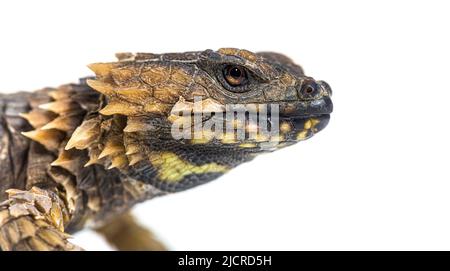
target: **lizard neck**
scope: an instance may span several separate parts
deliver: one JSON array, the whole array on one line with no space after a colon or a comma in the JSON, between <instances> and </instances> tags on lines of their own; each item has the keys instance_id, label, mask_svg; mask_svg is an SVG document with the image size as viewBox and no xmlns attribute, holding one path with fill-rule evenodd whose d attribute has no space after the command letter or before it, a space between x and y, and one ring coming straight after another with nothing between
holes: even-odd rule
<instances>
[{"instance_id":1,"label":"lizard neck","mask_svg":"<svg viewBox=\"0 0 450 271\"><path fill-rule=\"evenodd\" d=\"M83 225L87 220L96 221L107 221L107 217L124 211L132 207L136 203L164 193L145 183L128 176L116 166L122 152L111 151L118 148L123 151L123 116L102 116L99 112L106 102L105 98L100 94L92 89L82 80L80 84L74 84L64 85L57 88L49 88L35 92L30 99L31 110L21 115L35 129L22 134L32 140L34 145L44 146L36 159L41 162L43 156L48 157L48 163L39 163L39 169L49 182L54 183L64 191L65 196L72 219L68 229L73 232ZM98 158L103 151L104 157ZM29 181L36 185L34 179Z\"/></svg>"},{"instance_id":2,"label":"lizard neck","mask_svg":"<svg viewBox=\"0 0 450 271\"><path fill-rule=\"evenodd\" d=\"M108 104L108 98L83 83L75 85L67 85L45 91L47 99L36 102L31 111L24 116L36 130L24 133L28 138L41 143L54 158L48 171L49 176L64 188L70 211L74 214L74 228L83 224L86 219L92 218L96 221L108 221L106 217L125 211L137 203L157 196L188 189L215 179L239 164L253 158L242 150L232 149L219 151L207 146L192 145L177 141L172 138L167 118L149 115L143 116L126 116L119 114L105 115L101 113Z\"/></svg>"}]
</instances>

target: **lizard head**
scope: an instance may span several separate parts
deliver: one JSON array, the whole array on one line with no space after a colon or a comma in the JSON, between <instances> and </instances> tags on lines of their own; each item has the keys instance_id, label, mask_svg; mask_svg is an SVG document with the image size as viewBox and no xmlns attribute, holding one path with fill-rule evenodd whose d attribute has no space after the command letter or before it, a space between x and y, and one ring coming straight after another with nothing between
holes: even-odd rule
<instances>
[{"instance_id":1,"label":"lizard head","mask_svg":"<svg viewBox=\"0 0 450 271\"><path fill-rule=\"evenodd\" d=\"M118 54L119 62L91 64L90 68L96 73L96 79L87 82L92 88L103 94L104 102L101 106L103 144L99 146L97 152L105 153L110 156L110 163L132 177L148 182L165 191L177 191L189 188L216 178L230 169L262 153L273 151L309 138L324 128L327 124L332 111L331 90L328 84L305 75L302 68L283 55L269 52L257 53L230 48L216 50L171 54ZM123 150L117 151L118 144Z\"/></svg>"}]
</instances>

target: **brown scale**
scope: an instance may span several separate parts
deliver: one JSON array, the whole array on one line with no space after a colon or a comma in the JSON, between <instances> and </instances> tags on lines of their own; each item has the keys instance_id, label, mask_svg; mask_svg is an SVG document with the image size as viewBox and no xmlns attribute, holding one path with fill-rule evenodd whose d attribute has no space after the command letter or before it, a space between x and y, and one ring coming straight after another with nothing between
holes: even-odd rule
<instances>
[{"instance_id":1,"label":"brown scale","mask_svg":"<svg viewBox=\"0 0 450 271\"><path fill-rule=\"evenodd\" d=\"M66 193L66 197L69 204L69 210L74 211L75 207L75 203L78 196L75 192L76 188L75 182L66 180L61 181L61 178L55 178L51 171L53 166L60 167L70 172L73 176L77 176L82 162L85 158L82 152L76 151L67 151L63 148L68 139L76 128L82 121L86 112L81 105L74 101L70 98L75 92L70 85L64 85L57 89L52 89L47 92L49 100L42 103L32 103L33 108L29 113L21 115L32 125L35 130L21 133L31 139L41 144L50 152L58 156L51 162L51 166L48 170L48 175L57 183L63 186ZM34 159L30 159L30 163L29 170L33 168L32 165ZM34 185L36 178L34 178L33 183L28 183L28 187ZM38 163L36 169L41 169L40 163ZM41 155L35 159L43 159ZM35 174L30 174L30 176L35 176Z\"/></svg>"}]
</instances>

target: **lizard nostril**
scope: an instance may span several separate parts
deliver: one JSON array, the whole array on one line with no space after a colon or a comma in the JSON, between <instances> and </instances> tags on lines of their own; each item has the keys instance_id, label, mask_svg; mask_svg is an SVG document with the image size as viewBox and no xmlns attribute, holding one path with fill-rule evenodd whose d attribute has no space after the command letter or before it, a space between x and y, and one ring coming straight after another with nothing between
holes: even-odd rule
<instances>
[{"instance_id":1,"label":"lizard nostril","mask_svg":"<svg viewBox=\"0 0 450 271\"><path fill-rule=\"evenodd\" d=\"M313 87L309 85L307 86L306 86L304 91L306 92L304 93L310 94L314 92L315 91Z\"/></svg>"},{"instance_id":2,"label":"lizard nostril","mask_svg":"<svg viewBox=\"0 0 450 271\"><path fill-rule=\"evenodd\" d=\"M302 97L309 98L313 98L318 92L319 87L318 86L314 81L307 81L303 83L302 86L300 90L300 94Z\"/></svg>"}]
</instances>

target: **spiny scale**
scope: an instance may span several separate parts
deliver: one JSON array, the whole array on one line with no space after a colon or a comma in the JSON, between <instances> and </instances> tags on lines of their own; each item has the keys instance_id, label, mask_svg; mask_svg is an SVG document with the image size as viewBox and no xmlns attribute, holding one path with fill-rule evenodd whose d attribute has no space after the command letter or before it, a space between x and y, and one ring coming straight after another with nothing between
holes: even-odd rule
<instances>
[{"instance_id":1,"label":"spiny scale","mask_svg":"<svg viewBox=\"0 0 450 271\"><path fill-rule=\"evenodd\" d=\"M94 63L87 66L95 73L97 77L102 78L110 76L112 69L116 68L118 66L117 63L113 63Z\"/></svg>"},{"instance_id":2,"label":"spiny scale","mask_svg":"<svg viewBox=\"0 0 450 271\"><path fill-rule=\"evenodd\" d=\"M125 127L123 131L128 133L142 131L146 131L154 129L155 127L150 124L146 123L146 121L144 118L134 117L128 117L127 120L127 126Z\"/></svg>"},{"instance_id":3,"label":"spiny scale","mask_svg":"<svg viewBox=\"0 0 450 271\"><path fill-rule=\"evenodd\" d=\"M125 69L119 69L119 63L96 63L89 66L96 74L98 80L87 80L87 84L94 89L108 97L108 104L99 112L104 115L112 115L119 114L127 116L138 116L144 113L168 114L172 106L170 100L166 100L171 97L158 97L158 99L153 96L154 89L148 87L147 85L140 83L139 76L139 70L135 68ZM171 90L177 94L184 90L184 86L179 88L172 86ZM126 83L119 85L124 81L131 81L136 82L130 85Z\"/></svg>"},{"instance_id":4,"label":"spiny scale","mask_svg":"<svg viewBox=\"0 0 450 271\"><path fill-rule=\"evenodd\" d=\"M130 154L128 155L129 165L131 166L143 160L144 160L144 156L142 154L138 153L133 153L135 154Z\"/></svg>"},{"instance_id":5,"label":"spiny scale","mask_svg":"<svg viewBox=\"0 0 450 271\"><path fill-rule=\"evenodd\" d=\"M99 152L98 156L91 156L90 160L87 164L98 163L102 159L107 159L102 163L105 165L109 165L107 169L117 168L121 169L126 168L129 164L128 158L125 153L126 151L123 141L122 134L116 134L117 131L109 130L103 139L106 142ZM90 152L93 153L93 151L91 148Z\"/></svg>"},{"instance_id":6,"label":"spiny scale","mask_svg":"<svg viewBox=\"0 0 450 271\"><path fill-rule=\"evenodd\" d=\"M94 80L91 79L87 80L87 84L92 88L101 93L109 97L113 96L114 94L114 87L110 84L98 80Z\"/></svg>"},{"instance_id":7,"label":"spiny scale","mask_svg":"<svg viewBox=\"0 0 450 271\"><path fill-rule=\"evenodd\" d=\"M47 94L53 101L31 105L34 107L29 113L21 115L37 130L22 133L27 137L42 144L48 150L54 152L58 152L58 158L50 164L53 166L57 166L65 169L75 175L81 167L82 159L82 152L75 150L63 150L68 138L80 124L86 112L79 103L71 99L75 92L74 85L63 85L58 88L48 91ZM76 144L70 143L79 147L80 143Z\"/></svg>"},{"instance_id":8,"label":"spiny scale","mask_svg":"<svg viewBox=\"0 0 450 271\"><path fill-rule=\"evenodd\" d=\"M138 115L143 111L141 106L132 105L121 102L114 100L110 100L108 104L101 110L100 111L101 114L106 115L112 115L119 114L123 115L130 116Z\"/></svg>"},{"instance_id":9,"label":"spiny scale","mask_svg":"<svg viewBox=\"0 0 450 271\"><path fill-rule=\"evenodd\" d=\"M57 159L50 164L53 166L59 166L67 170L73 174L77 173L81 166L81 155L78 150L73 149L75 150L68 150L70 151L62 150L60 153Z\"/></svg>"},{"instance_id":10,"label":"spiny scale","mask_svg":"<svg viewBox=\"0 0 450 271\"><path fill-rule=\"evenodd\" d=\"M65 113L66 112L75 111L76 109L80 109L79 105L75 102L69 99L66 99L62 100L58 100L54 102L43 104L40 105L39 108L51 111L57 114Z\"/></svg>"},{"instance_id":11,"label":"spiny scale","mask_svg":"<svg viewBox=\"0 0 450 271\"><path fill-rule=\"evenodd\" d=\"M86 167L87 167L91 165L97 164L101 162L101 159L98 158L101 151L96 147L94 148L90 148L89 151L88 156L89 154L89 161L83 166Z\"/></svg>"},{"instance_id":12,"label":"spiny scale","mask_svg":"<svg viewBox=\"0 0 450 271\"><path fill-rule=\"evenodd\" d=\"M90 83L91 88L92 87L106 96L110 99L108 103L100 112L101 114L106 115L113 115L117 114L129 116L137 116L142 115L143 112L161 114L166 114L169 112L170 106L162 103L154 98L149 98L150 93L146 90L140 89L135 89L117 90L113 93L109 93L109 89L104 88L104 84L100 88L95 84Z\"/></svg>"},{"instance_id":13,"label":"spiny scale","mask_svg":"<svg viewBox=\"0 0 450 271\"><path fill-rule=\"evenodd\" d=\"M48 95L55 100L60 100L70 98L75 92L68 86L60 86L59 88L48 92Z\"/></svg>"},{"instance_id":14,"label":"spiny scale","mask_svg":"<svg viewBox=\"0 0 450 271\"><path fill-rule=\"evenodd\" d=\"M39 128L43 126L53 120L56 116L57 115L52 112L40 109L34 109L26 113L20 113L20 116L27 120L33 128Z\"/></svg>"},{"instance_id":15,"label":"spiny scale","mask_svg":"<svg viewBox=\"0 0 450 271\"><path fill-rule=\"evenodd\" d=\"M82 119L77 115L70 115L66 116L60 116L56 118L42 127L41 129L43 130L54 129L60 130L65 132L69 132L74 130L80 123Z\"/></svg>"},{"instance_id":16,"label":"spiny scale","mask_svg":"<svg viewBox=\"0 0 450 271\"><path fill-rule=\"evenodd\" d=\"M129 155L137 153L141 151L141 147L138 146L140 145L129 144L131 145L126 145L126 155Z\"/></svg>"},{"instance_id":17,"label":"spiny scale","mask_svg":"<svg viewBox=\"0 0 450 271\"><path fill-rule=\"evenodd\" d=\"M67 150L72 148L81 149L86 149L94 142L99 138L100 134L100 120L96 118L95 119L91 119L83 122L78 128L76 128L69 140L65 148Z\"/></svg>"},{"instance_id":18,"label":"spiny scale","mask_svg":"<svg viewBox=\"0 0 450 271\"><path fill-rule=\"evenodd\" d=\"M125 149L122 142L121 141L120 137L110 137L108 138L104 148L103 149L98 158L100 159L105 157L108 156L119 153L124 153L125 151Z\"/></svg>"},{"instance_id":19,"label":"spiny scale","mask_svg":"<svg viewBox=\"0 0 450 271\"><path fill-rule=\"evenodd\" d=\"M112 160L110 167L109 165L108 169L117 168L122 168L127 166L128 164L128 160L126 156L121 154L112 157L111 162Z\"/></svg>"},{"instance_id":20,"label":"spiny scale","mask_svg":"<svg viewBox=\"0 0 450 271\"><path fill-rule=\"evenodd\" d=\"M38 129L39 130L34 130L27 132L22 132L23 135L41 144L47 149L50 151L57 151L59 147L62 140L64 139L65 135L63 132L53 129L46 130L42 130Z\"/></svg>"}]
</instances>

